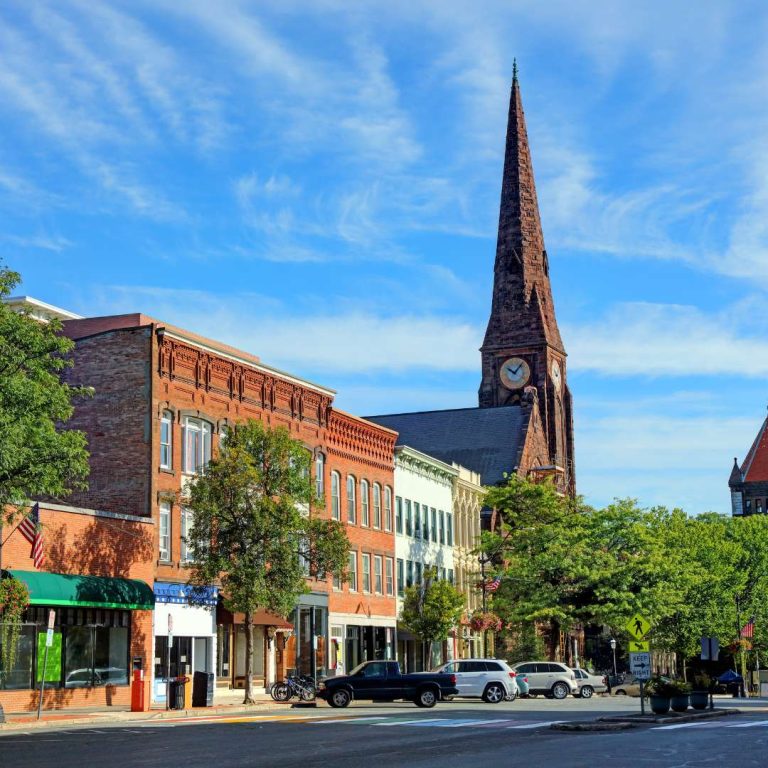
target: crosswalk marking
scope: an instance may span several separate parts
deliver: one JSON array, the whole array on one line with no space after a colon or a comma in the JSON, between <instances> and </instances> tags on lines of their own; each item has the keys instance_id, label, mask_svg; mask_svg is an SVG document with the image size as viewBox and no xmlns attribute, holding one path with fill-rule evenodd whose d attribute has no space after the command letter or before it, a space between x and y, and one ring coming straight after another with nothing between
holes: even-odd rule
<instances>
[{"instance_id":1,"label":"crosswalk marking","mask_svg":"<svg viewBox=\"0 0 768 768\"><path fill-rule=\"evenodd\" d=\"M565 721L558 720L554 721L547 721L524 724L525 725L518 725L508 726L507 729L530 729L549 726L551 725L560 723Z\"/></svg>"},{"instance_id":2,"label":"crosswalk marking","mask_svg":"<svg viewBox=\"0 0 768 768\"><path fill-rule=\"evenodd\" d=\"M693 722L674 724L654 727L650 730L662 730L697 729L737 728L743 728L764 727L768 726L768 720L741 722L734 723L721 720L715 721Z\"/></svg>"},{"instance_id":3,"label":"crosswalk marking","mask_svg":"<svg viewBox=\"0 0 768 768\"><path fill-rule=\"evenodd\" d=\"M735 724L728 725L725 727L736 728L746 728L762 726L768 726L768 720L763 720L761 721L751 722Z\"/></svg>"}]
</instances>

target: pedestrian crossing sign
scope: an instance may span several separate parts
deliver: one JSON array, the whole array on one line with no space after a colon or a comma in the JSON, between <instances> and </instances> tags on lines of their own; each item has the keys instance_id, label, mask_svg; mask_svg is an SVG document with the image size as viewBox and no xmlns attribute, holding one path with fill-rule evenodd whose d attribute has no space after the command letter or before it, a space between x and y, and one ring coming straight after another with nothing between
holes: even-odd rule
<instances>
[{"instance_id":1,"label":"pedestrian crossing sign","mask_svg":"<svg viewBox=\"0 0 768 768\"><path fill-rule=\"evenodd\" d=\"M637 640L642 640L650 630L651 626L647 619L638 613L634 615L627 624L626 628L630 635Z\"/></svg>"},{"instance_id":2,"label":"pedestrian crossing sign","mask_svg":"<svg viewBox=\"0 0 768 768\"><path fill-rule=\"evenodd\" d=\"M643 641L631 640L628 644L628 650L630 653L649 652L650 650L650 643L647 641Z\"/></svg>"}]
</instances>

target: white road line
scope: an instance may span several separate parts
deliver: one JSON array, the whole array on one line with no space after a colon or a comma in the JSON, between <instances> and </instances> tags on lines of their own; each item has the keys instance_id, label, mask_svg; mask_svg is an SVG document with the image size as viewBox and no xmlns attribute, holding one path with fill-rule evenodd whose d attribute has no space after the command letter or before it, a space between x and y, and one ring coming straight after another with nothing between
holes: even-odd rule
<instances>
[{"instance_id":1,"label":"white road line","mask_svg":"<svg viewBox=\"0 0 768 768\"><path fill-rule=\"evenodd\" d=\"M560 723L565 721L542 721L523 725L507 726L507 729L532 729L541 727L545 727L550 725Z\"/></svg>"},{"instance_id":2,"label":"white road line","mask_svg":"<svg viewBox=\"0 0 768 768\"><path fill-rule=\"evenodd\" d=\"M382 727L387 727L411 725L423 723L428 723L435 724L433 723L447 722L442 718L435 718L433 719L423 719L377 723L376 725Z\"/></svg>"},{"instance_id":3,"label":"white road line","mask_svg":"<svg viewBox=\"0 0 768 768\"><path fill-rule=\"evenodd\" d=\"M655 727L650 730L670 730L691 728L711 726L722 727L724 724L719 723L715 724L708 722L693 722L689 723L686 723Z\"/></svg>"},{"instance_id":4,"label":"white road line","mask_svg":"<svg viewBox=\"0 0 768 768\"><path fill-rule=\"evenodd\" d=\"M480 725L498 722L498 720L462 720L464 721L453 722L449 722L444 725L437 727L453 727L451 728L462 727Z\"/></svg>"},{"instance_id":5,"label":"white road line","mask_svg":"<svg viewBox=\"0 0 768 768\"><path fill-rule=\"evenodd\" d=\"M732 728L746 728L764 726L768 726L768 720L761 720L763 721L749 722L745 723L735 724L726 725L725 727Z\"/></svg>"},{"instance_id":6,"label":"white road line","mask_svg":"<svg viewBox=\"0 0 768 768\"><path fill-rule=\"evenodd\" d=\"M343 717L331 719L321 718L313 718L312 723L314 724L337 723L356 723L382 720L386 719L386 716L353 717Z\"/></svg>"}]
</instances>

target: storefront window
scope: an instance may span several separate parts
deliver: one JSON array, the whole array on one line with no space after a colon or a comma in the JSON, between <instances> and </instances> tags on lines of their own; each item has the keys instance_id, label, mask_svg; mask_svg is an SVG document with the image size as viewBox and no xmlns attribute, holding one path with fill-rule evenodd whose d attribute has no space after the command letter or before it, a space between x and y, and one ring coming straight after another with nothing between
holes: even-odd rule
<instances>
[{"instance_id":1,"label":"storefront window","mask_svg":"<svg viewBox=\"0 0 768 768\"><path fill-rule=\"evenodd\" d=\"M94 627L94 655L95 681L97 685L102 684L127 685L129 681L126 662L129 650L128 643L128 629L120 627Z\"/></svg>"},{"instance_id":2,"label":"storefront window","mask_svg":"<svg viewBox=\"0 0 768 768\"><path fill-rule=\"evenodd\" d=\"M27 624L22 626L19 635L16 648L16 654L13 666L6 674L0 666L0 690L7 689L27 689L32 687L32 675L36 626ZM0 640L3 636L3 627L0 623ZM0 658L2 658L2 646L0 642Z\"/></svg>"},{"instance_id":3,"label":"storefront window","mask_svg":"<svg viewBox=\"0 0 768 768\"><path fill-rule=\"evenodd\" d=\"M65 676L65 687L85 687L93 684L93 633L91 627L80 626L76 627L68 627L66 635L64 676Z\"/></svg>"}]
</instances>

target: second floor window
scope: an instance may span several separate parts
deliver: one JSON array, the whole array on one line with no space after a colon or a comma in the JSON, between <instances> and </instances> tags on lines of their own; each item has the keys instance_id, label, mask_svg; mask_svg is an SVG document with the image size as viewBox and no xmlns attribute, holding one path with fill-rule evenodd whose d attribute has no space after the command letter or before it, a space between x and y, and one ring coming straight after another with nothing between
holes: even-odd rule
<instances>
[{"instance_id":1,"label":"second floor window","mask_svg":"<svg viewBox=\"0 0 768 768\"><path fill-rule=\"evenodd\" d=\"M363 479L360 482L361 515L361 525L368 527L370 526L370 512L369 501L370 497L369 490L369 484L367 480Z\"/></svg>"},{"instance_id":2,"label":"second floor window","mask_svg":"<svg viewBox=\"0 0 768 768\"><path fill-rule=\"evenodd\" d=\"M402 499L399 495L396 498L396 533L403 533L403 508Z\"/></svg>"},{"instance_id":3,"label":"second floor window","mask_svg":"<svg viewBox=\"0 0 768 768\"><path fill-rule=\"evenodd\" d=\"M385 575L386 593L389 597L394 595L394 585L393 562L393 558L386 558L385 565Z\"/></svg>"},{"instance_id":4,"label":"second floor window","mask_svg":"<svg viewBox=\"0 0 768 768\"><path fill-rule=\"evenodd\" d=\"M440 510L439 513L439 543L444 545L445 541L445 515L444 511Z\"/></svg>"},{"instance_id":5,"label":"second floor window","mask_svg":"<svg viewBox=\"0 0 768 768\"><path fill-rule=\"evenodd\" d=\"M453 515L450 513L446 513L446 521L447 525L446 532L446 542L449 546L453 546Z\"/></svg>"},{"instance_id":6,"label":"second floor window","mask_svg":"<svg viewBox=\"0 0 768 768\"><path fill-rule=\"evenodd\" d=\"M322 453L317 453L315 457L315 496L322 498L324 495L324 476L325 458Z\"/></svg>"},{"instance_id":7,"label":"second floor window","mask_svg":"<svg viewBox=\"0 0 768 768\"><path fill-rule=\"evenodd\" d=\"M403 595L405 587L404 568L404 560L399 558L397 560L397 587L398 595Z\"/></svg>"},{"instance_id":8,"label":"second floor window","mask_svg":"<svg viewBox=\"0 0 768 768\"><path fill-rule=\"evenodd\" d=\"M421 505L415 501L413 505L414 512L413 535L417 538L421 538Z\"/></svg>"},{"instance_id":9,"label":"second floor window","mask_svg":"<svg viewBox=\"0 0 768 768\"><path fill-rule=\"evenodd\" d=\"M374 556L374 592L377 594L383 594L383 574L382 570L383 566L383 560L381 556Z\"/></svg>"},{"instance_id":10,"label":"second floor window","mask_svg":"<svg viewBox=\"0 0 768 768\"><path fill-rule=\"evenodd\" d=\"M171 515L171 504L168 502L161 502L159 506L159 551L158 556L161 561L169 561L171 558L171 544L170 537Z\"/></svg>"},{"instance_id":11,"label":"second floor window","mask_svg":"<svg viewBox=\"0 0 768 768\"><path fill-rule=\"evenodd\" d=\"M348 523L355 524L356 522L356 482L354 476L348 474L347 479L347 519Z\"/></svg>"},{"instance_id":12,"label":"second floor window","mask_svg":"<svg viewBox=\"0 0 768 768\"><path fill-rule=\"evenodd\" d=\"M381 487L378 483L374 483L373 488L373 527L377 529L381 529Z\"/></svg>"},{"instance_id":13,"label":"second floor window","mask_svg":"<svg viewBox=\"0 0 768 768\"><path fill-rule=\"evenodd\" d=\"M169 411L163 411L161 419L160 442L160 467L164 469L172 469L172 434L173 414Z\"/></svg>"},{"instance_id":14,"label":"second floor window","mask_svg":"<svg viewBox=\"0 0 768 768\"><path fill-rule=\"evenodd\" d=\"M191 509L182 506L181 511L181 562L192 562L194 559L194 553L192 545L188 539L192 531L193 514Z\"/></svg>"},{"instance_id":15,"label":"second floor window","mask_svg":"<svg viewBox=\"0 0 768 768\"><path fill-rule=\"evenodd\" d=\"M183 424L183 444L182 469L185 474L201 474L204 470L211 457L211 425L206 421L192 417L185 417Z\"/></svg>"},{"instance_id":16,"label":"second floor window","mask_svg":"<svg viewBox=\"0 0 768 768\"><path fill-rule=\"evenodd\" d=\"M384 528L387 532L392 530L392 490L389 486L385 487L384 500Z\"/></svg>"},{"instance_id":17,"label":"second floor window","mask_svg":"<svg viewBox=\"0 0 768 768\"><path fill-rule=\"evenodd\" d=\"M362 554L362 570L363 588L363 592L371 592L371 558L370 554Z\"/></svg>"},{"instance_id":18,"label":"second floor window","mask_svg":"<svg viewBox=\"0 0 768 768\"><path fill-rule=\"evenodd\" d=\"M348 579L350 591L357 591L358 584L357 583L357 552L351 551L348 556Z\"/></svg>"},{"instance_id":19,"label":"second floor window","mask_svg":"<svg viewBox=\"0 0 768 768\"><path fill-rule=\"evenodd\" d=\"M411 500L404 500L405 510L405 534L411 536L413 531L412 520L412 505Z\"/></svg>"},{"instance_id":20,"label":"second floor window","mask_svg":"<svg viewBox=\"0 0 768 768\"><path fill-rule=\"evenodd\" d=\"M437 542L437 535L438 531L437 520L437 512L436 508L431 508L431 538L433 542Z\"/></svg>"},{"instance_id":21,"label":"second floor window","mask_svg":"<svg viewBox=\"0 0 768 768\"><path fill-rule=\"evenodd\" d=\"M335 471L331 473L331 517L335 520L340 520L340 478L339 473Z\"/></svg>"}]
</instances>

